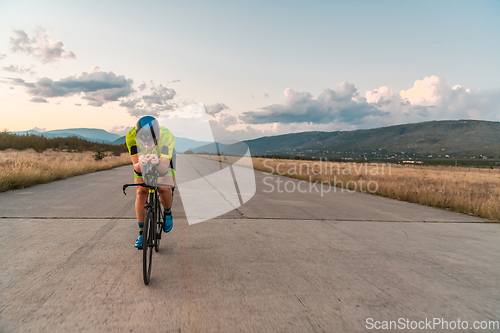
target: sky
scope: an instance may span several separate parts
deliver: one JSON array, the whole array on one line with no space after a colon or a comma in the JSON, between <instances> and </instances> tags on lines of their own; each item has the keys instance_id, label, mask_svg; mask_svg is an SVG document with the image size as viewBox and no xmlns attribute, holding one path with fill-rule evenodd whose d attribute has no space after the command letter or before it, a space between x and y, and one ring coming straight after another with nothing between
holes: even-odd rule
<instances>
[{"instance_id":1,"label":"sky","mask_svg":"<svg viewBox=\"0 0 500 333\"><path fill-rule=\"evenodd\" d=\"M83 127L104 129L122 135L143 115L161 116L192 104L205 103L215 138L236 140L303 131L328 131L361 129L432 120L465 119L500 121L500 1L311 1L144 1L139 3L123 1L20 1L0 2L0 130L21 131L32 129L47 130Z\"/></svg>"}]
</instances>

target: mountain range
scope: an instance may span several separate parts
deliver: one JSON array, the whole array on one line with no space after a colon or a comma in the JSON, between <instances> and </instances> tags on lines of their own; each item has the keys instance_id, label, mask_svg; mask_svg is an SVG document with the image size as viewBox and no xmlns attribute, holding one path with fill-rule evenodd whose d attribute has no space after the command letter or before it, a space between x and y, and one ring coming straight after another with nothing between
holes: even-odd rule
<instances>
[{"instance_id":1,"label":"mountain range","mask_svg":"<svg viewBox=\"0 0 500 333\"><path fill-rule=\"evenodd\" d=\"M76 128L72 129L66 129L46 131L42 132L34 130L12 132L18 135L23 135L27 133L37 135L42 135L48 138L61 137L75 136L91 141L106 143L111 143L116 140L120 138L120 135L112 133L106 131L101 129L87 128Z\"/></svg>"},{"instance_id":2,"label":"mountain range","mask_svg":"<svg viewBox=\"0 0 500 333\"><path fill-rule=\"evenodd\" d=\"M317 131L296 133L263 137L256 139L243 141L250 149L252 155L280 155L294 157L373 159L441 158L453 157L458 158L500 158L500 122L472 120L450 120L446 121L435 121L398 125L372 129L347 131L321 132ZM125 144L125 137L99 129L78 128L40 132L31 130L27 133L49 137L63 137L75 135L89 140L113 144ZM176 142L176 150L181 153L191 149L196 152L204 152L217 153L216 144L177 137ZM229 145L219 144L219 150L229 154L234 151L240 153L247 150L238 145ZM14 132L21 135L27 132Z\"/></svg>"},{"instance_id":3,"label":"mountain range","mask_svg":"<svg viewBox=\"0 0 500 333\"><path fill-rule=\"evenodd\" d=\"M253 154L271 155L310 156L330 158L362 158L369 159L380 158L384 159L449 157L463 158L467 157L486 158L500 158L500 122L469 120L451 120L449 121L434 121L400 125L364 130L325 132L305 132L266 137L245 141Z\"/></svg>"},{"instance_id":4,"label":"mountain range","mask_svg":"<svg viewBox=\"0 0 500 333\"><path fill-rule=\"evenodd\" d=\"M13 132L14 134L21 135L27 134L42 135L48 138L61 137L76 136L90 141L104 143L119 145L121 144L125 144L125 137L114 133L110 133L102 129L88 128L75 128L73 129L67 129L46 131L42 132L33 130ZM177 151L181 153L189 149L193 149L208 144L207 142L198 141L180 137L176 137L176 142L175 147Z\"/></svg>"}]
</instances>

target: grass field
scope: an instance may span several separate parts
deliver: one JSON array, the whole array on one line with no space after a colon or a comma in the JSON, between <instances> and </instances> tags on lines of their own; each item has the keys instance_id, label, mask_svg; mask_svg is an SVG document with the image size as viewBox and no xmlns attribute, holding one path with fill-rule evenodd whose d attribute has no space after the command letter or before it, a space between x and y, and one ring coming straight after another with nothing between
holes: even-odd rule
<instances>
[{"instance_id":1,"label":"grass field","mask_svg":"<svg viewBox=\"0 0 500 333\"><path fill-rule=\"evenodd\" d=\"M482 169L465 167L404 165L381 163L346 163L257 158L252 158L254 169L312 182L321 182L335 186L374 194L395 199L448 210L500 222L500 170L487 168ZM210 159L217 159L217 155L211 155ZM227 155L228 163L232 157Z\"/></svg>"},{"instance_id":2,"label":"grass field","mask_svg":"<svg viewBox=\"0 0 500 333\"><path fill-rule=\"evenodd\" d=\"M110 154L100 161L94 159L95 153L90 151L86 152L67 152L47 150L42 153L37 152L33 149L21 150L8 149L0 152L0 168L2 172L0 175L0 192L16 189L49 182L70 177L113 168L131 163L128 153L123 153L119 156L114 156Z\"/></svg>"}]
</instances>

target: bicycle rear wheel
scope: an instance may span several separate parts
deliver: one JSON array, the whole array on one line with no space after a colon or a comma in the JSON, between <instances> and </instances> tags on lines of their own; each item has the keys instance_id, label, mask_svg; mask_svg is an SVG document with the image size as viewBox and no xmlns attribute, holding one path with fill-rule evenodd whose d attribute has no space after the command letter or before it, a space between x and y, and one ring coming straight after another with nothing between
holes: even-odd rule
<instances>
[{"instance_id":1,"label":"bicycle rear wheel","mask_svg":"<svg viewBox=\"0 0 500 333\"><path fill-rule=\"evenodd\" d=\"M143 274L144 282L147 286L150 281L152 262L152 258L154 243L154 238L155 238L153 233L155 228L153 227L153 223L155 223L154 219L154 215L152 209L148 208L146 212L144 227L143 232Z\"/></svg>"}]
</instances>

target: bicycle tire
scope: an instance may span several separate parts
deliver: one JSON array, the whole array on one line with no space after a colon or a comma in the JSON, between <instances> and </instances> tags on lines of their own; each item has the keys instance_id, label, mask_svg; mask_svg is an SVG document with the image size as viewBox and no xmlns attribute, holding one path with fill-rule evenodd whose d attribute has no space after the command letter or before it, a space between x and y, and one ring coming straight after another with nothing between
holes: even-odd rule
<instances>
[{"instance_id":1,"label":"bicycle tire","mask_svg":"<svg viewBox=\"0 0 500 333\"><path fill-rule=\"evenodd\" d=\"M152 265L153 245L154 238L152 233L153 229L152 227L153 223L153 212L151 208L147 208L143 232L143 276L145 285L148 285L150 281L151 271Z\"/></svg>"},{"instance_id":2,"label":"bicycle tire","mask_svg":"<svg viewBox=\"0 0 500 333\"><path fill-rule=\"evenodd\" d=\"M156 220L155 218L156 226L156 230L155 247L155 251L157 252L159 251L161 236L163 226L162 219L163 219L162 215L161 204L158 197L156 197Z\"/></svg>"}]
</instances>

